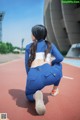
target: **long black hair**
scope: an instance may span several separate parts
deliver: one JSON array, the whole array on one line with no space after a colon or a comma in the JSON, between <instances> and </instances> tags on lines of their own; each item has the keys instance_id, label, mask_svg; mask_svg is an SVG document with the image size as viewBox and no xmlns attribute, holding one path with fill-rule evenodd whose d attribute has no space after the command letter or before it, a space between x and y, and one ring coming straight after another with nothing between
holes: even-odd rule
<instances>
[{"instance_id":1,"label":"long black hair","mask_svg":"<svg viewBox=\"0 0 80 120\"><path fill-rule=\"evenodd\" d=\"M31 45L30 48L30 56L28 62L28 66L31 67L31 64L35 58L37 46L37 44L41 39L45 40L46 43L47 45L47 49L45 51L45 59L47 55L50 51L51 47L51 43L48 41L44 39L46 38L47 34L47 30L45 26L41 25L34 25L36 26L32 27L32 34L35 38L35 39Z\"/></svg>"}]
</instances>

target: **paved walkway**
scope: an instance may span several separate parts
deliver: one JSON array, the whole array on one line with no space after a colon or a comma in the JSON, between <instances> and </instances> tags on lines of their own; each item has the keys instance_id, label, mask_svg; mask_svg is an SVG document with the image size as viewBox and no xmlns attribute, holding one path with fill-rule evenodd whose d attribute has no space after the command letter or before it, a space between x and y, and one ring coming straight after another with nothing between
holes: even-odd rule
<instances>
[{"instance_id":1,"label":"paved walkway","mask_svg":"<svg viewBox=\"0 0 80 120\"><path fill-rule=\"evenodd\" d=\"M24 57L24 54L19 54L9 53L7 54L0 54L0 64L11 61L15 59L19 59Z\"/></svg>"},{"instance_id":2,"label":"paved walkway","mask_svg":"<svg viewBox=\"0 0 80 120\"><path fill-rule=\"evenodd\" d=\"M24 91L25 91L26 77L25 69L24 66L24 62L23 58L16 60L8 63L0 64L0 113L6 112L8 114L8 118L11 120L80 120L80 68L74 67L63 63L63 73L64 77L63 77L59 87L60 91L60 94L55 97L52 97L50 94L51 89L52 91L52 86L45 87L42 91L43 91L44 95L44 99L47 110L45 115L41 116L38 116L35 111L34 107L34 103L27 101Z\"/></svg>"},{"instance_id":3,"label":"paved walkway","mask_svg":"<svg viewBox=\"0 0 80 120\"><path fill-rule=\"evenodd\" d=\"M74 59L68 58L64 58L63 62L69 64L73 66L78 67L80 68L80 59Z\"/></svg>"}]
</instances>

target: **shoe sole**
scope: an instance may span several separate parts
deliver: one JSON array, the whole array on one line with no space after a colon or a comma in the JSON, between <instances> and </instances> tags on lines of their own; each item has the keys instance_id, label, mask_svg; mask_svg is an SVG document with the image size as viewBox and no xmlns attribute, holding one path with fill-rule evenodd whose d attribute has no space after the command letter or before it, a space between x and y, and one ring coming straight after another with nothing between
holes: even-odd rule
<instances>
[{"instance_id":1,"label":"shoe sole","mask_svg":"<svg viewBox=\"0 0 80 120\"><path fill-rule=\"evenodd\" d=\"M37 91L36 97L37 99L36 98L36 103L35 107L36 111L39 115L44 115L46 111L46 107L45 107L43 99L43 95L41 91Z\"/></svg>"}]
</instances>

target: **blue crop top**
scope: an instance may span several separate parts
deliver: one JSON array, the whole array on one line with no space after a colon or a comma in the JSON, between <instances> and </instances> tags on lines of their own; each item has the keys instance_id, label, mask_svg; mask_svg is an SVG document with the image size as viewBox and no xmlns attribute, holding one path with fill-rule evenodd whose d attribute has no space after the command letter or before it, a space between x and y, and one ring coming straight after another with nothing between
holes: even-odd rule
<instances>
[{"instance_id":1,"label":"blue crop top","mask_svg":"<svg viewBox=\"0 0 80 120\"><path fill-rule=\"evenodd\" d=\"M50 54L55 57L55 59L51 61L51 62L53 66L55 63L61 63L59 62L63 61L63 56L62 55L53 43L52 42L51 47ZM39 52L43 53L44 53L44 52L47 48L47 46L44 40L41 39L37 44L37 48L36 53L41 53ZM31 43L26 46L25 55L25 64L26 72L28 73L29 70L28 63L30 52L30 47L32 43Z\"/></svg>"}]
</instances>

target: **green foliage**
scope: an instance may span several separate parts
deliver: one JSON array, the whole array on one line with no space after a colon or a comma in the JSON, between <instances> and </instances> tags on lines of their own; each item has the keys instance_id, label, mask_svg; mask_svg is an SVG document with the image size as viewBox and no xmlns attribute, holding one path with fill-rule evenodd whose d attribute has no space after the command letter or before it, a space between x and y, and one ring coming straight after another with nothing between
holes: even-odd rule
<instances>
[{"instance_id":1,"label":"green foliage","mask_svg":"<svg viewBox=\"0 0 80 120\"><path fill-rule=\"evenodd\" d=\"M13 48L12 44L7 42L8 43L0 42L0 52L1 54L5 54L8 53L13 52Z\"/></svg>"},{"instance_id":2,"label":"green foliage","mask_svg":"<svg viewBox=\"0 0 80 120\"><path fill-rule=\"evenodd\" d=\"M21 48L16 46L12 48L15 49L19 49L20 51Z\"/></svg>"},{"instance_id":3,"label":"green foliage","mask_svg":"<svg viewBox=\"0 0 80 120\"><path fill-rule=\"evenodd\" d=\"M7 42L6 44L8 49L8 52L13 52L13 48L12 44Z\"/></svg>"},{"instance_id":4,"label":"green foliage","mask_svg":"<svg viewBox=\"0 0 80 120\"><path fill-rule=\"evenodd\" d=\"M65 56L66 56L67 52L68 51L61 51L62 55Z\"/></svg>"}]
</instances>

